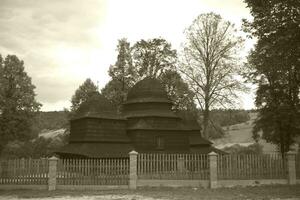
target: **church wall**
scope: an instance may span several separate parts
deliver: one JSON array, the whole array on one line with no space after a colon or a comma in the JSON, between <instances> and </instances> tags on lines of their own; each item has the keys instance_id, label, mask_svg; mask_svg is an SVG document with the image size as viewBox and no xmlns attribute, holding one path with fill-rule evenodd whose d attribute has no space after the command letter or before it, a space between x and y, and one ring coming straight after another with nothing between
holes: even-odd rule
<instances>
[{"instance_id":1,"label":"church wall","mask_svg":"<svg viewBox=\"0 0 300 200\"><path fill-rule=\"evenodd\" d=\"M81 141L85 136L85 135L87 128L87 123L86 119L79 119L75 120L72 120L70 123L70 138L70 142L77 141Z\"/></svg>"},{"instance_id":2,"label":"church wall","mask_svg":"<svg viewBox=\"0 0 300 200\"><path fill-rule=\"evenodd\" d=\"M182 151L183 152L189 151L189 142L188 135L190 134L180 131L170 131L148 130L135 130L133 131L128 131L128 133L129 137L133 140L133 144L135 147L137 151L158 151L162 152L164 151L168 152L169 151L178 152ZM163 149L158 149L157 146L157 140L159 136L163 139L164 147Z\"/></svg>"},{"instance_id":3,"label":"church wall","mask_svg":"<svg viewBox=\"0 0 300 200\"><path fill-rule=\"evenodd\" d=\"M176 118L158 117L140 117L138 118L131 118L127 120L127 127L129 128L133 127L141 129L145 128L160 129L180 129L180 123L181 119L180 118Z\"/></svg>"}]
</instances>

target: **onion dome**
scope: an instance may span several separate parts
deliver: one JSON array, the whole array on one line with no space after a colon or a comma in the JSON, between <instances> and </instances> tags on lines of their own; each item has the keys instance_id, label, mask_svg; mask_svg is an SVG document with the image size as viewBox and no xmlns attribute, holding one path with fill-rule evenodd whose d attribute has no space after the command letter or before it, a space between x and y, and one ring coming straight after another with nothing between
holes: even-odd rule
<instances>
[{"instance_id":1,"label":"onion dome","mask_svg":"<svg viewBox=\"0 0 300 200\"><path fill-rule=\"evenodd\" d=\"M154 102L161 102L170 103L172 102L168 99L166 91L165 92L164 87L160 82L160 81L154 78L148 77L140 81L133 86L128 93L127 98L127 102L126 100L125 104L133 103Z\"/></svg>"},{"instance_id":2,"label":"onion dome","mask_svg":"<svg viewBox=\"0 0 300 200\"><path fill-rule=\"evenodd\" d=\"M113 104L106 98L103 95L99 94L95 94L90 98L86 101L81 104L76 112L74 116L75 119L86 117L90 117L107 118L113 118L111 119L120 118L117 111L117 107Z\"/></svg>"}]
</instances>

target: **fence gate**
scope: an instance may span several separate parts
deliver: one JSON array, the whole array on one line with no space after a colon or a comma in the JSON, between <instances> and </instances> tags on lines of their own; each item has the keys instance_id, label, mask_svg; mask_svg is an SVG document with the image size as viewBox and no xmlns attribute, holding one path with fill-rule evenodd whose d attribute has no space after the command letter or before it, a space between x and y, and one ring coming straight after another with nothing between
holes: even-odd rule
<instances>
[{"instance_id":1,"label":"fence gate","mask_svg":"<svg viewBox=\"0 0 300 200\"><path fill-rule=\"evenodd\" d=\"M61 159L58 161L57 172L57 185L128 185L129 179L129 158L114 158L100 159L96 159Z\"/></svg>"}]
</instances>

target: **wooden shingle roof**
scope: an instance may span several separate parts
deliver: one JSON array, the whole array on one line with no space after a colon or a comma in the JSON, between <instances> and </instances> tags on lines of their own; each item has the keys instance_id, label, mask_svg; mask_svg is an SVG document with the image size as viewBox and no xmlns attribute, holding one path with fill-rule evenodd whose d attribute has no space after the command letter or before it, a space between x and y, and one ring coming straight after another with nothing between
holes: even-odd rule
<instances>
[{"instance_id":1,"label":"wooden shingle roof","mask_svg":"<svg viewBox=\"0 0 300 200\"><path fill-rule=\"evenodd\" d=\"M83 102L75 113L74 117L71 119L74 120L79 118L90 117L100 118L115 119L120 119L122 118L118 112L117 107L113 104L101 94L97 94L86 100L88 101Z\"/></svg>"},{"instance_id":2,"label":"wooden shingle roof","mask_svg":"<svg viewBox=\"0 0 300 200\"><path fill-rule=\"evenodd\" d=\"M171 103L171 102L168 98L165 90L163 86L159 80L151 77L146 77L146 78L140 81L133 86L128 93L127 98L125 104L133 103L152 102L158 102Z\"/></svg>"}]
</instances>

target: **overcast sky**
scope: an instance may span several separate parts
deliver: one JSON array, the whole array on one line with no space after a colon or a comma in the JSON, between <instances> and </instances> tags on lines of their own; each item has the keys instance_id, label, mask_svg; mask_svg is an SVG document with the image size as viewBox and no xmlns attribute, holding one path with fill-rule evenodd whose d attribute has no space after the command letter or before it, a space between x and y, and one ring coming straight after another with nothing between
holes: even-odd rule
<instances>
[{"instance_id":1,"label":"overcast sky","mask_svg":"<svg viewBox=\"0 0 300 200\"><path fill-rule=\"evenodd\" d=\"M0 53L3 57L9 54L15 54L25 62L25 70L32 78L33 83L36 87L37 98L43 105L42 110L46 111L55 110L61 110L70 106L70 100L75 91L84 80L89 77L102 88L109 80L108 71L109 65L114 63L116 59L116 50L117 40L125 37L132 43L138 40L161 37L170 42L175 49L179 50L184 38L183 32L199 14L213 11L219 14L225 19L234 23L240 28L242 18L251 18L249 11L242 0L106 0L4 0L0 0ZM253 92L241 95L242 108L253 108L253 96ZM253 41L248 40L241 55L245 56L247 51L253 46Z\"/></svg>"}]
</instances>

